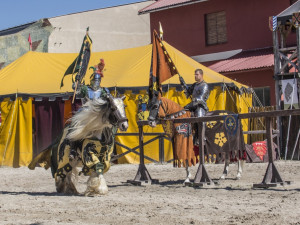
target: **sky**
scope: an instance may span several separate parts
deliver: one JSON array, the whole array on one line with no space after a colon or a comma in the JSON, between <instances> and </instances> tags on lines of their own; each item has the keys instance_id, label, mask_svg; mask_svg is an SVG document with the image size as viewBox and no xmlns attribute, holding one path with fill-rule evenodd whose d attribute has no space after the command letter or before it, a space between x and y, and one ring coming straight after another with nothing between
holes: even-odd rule
<instances>
[{"instance_id":1,"label":"sky","mask_svg":"<svg viewBox=\"0 0 300 225\"><path fill-rule=\"evenodd\" d=\"M137 2L141 2L146 0L1 0L0 9L0 30L2 30L13 27L32 22L36 21L43 18L48 18L74 13L108 7L127 4Z\"/></svg>"}]
</instances>

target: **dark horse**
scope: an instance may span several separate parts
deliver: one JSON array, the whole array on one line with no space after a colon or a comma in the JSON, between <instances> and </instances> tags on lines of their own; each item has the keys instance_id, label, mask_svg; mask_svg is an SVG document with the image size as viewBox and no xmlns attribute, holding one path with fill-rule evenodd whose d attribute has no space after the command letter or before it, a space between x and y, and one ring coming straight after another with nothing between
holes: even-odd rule
<instances>
[{"instance_id":1,"label":"dark horse","mask_svg":"<svg viewBox=\"0 0 300 225\"><path fill-rule=\"evenodd\" d=\"M128 122L125 111L125 107L123 101L125 97L119 98L113 98L110 94L106 99L100 99L88 100L83 106L70 120L70 124L65 127L61 135L48 147L35 157L28 167L33 170L38 163L46 169L51 168L52 174L55 179L56 189L58 193L73 194L79 194L75 186L77 174L76 166L82 166L81 173L90 177L87 182L87 188L84 195L90 196L106 194L108 190L103 174L109 169L111 156L114 146L114 136L118 128L123 131L126 131L128 127Z\"/></svg>"}]
</instances>

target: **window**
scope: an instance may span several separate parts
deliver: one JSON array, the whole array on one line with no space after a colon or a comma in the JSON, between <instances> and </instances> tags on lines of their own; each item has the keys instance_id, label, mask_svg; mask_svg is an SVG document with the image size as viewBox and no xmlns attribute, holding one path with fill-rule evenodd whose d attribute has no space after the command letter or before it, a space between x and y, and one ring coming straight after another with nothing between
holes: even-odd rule
<instances>
[{"instance_id":1,"label":"window","mask_svg":"<svg viewBox=\"0 0 300 225\"><path fill-rule=\"evenodd\" d=\"M253 88L254 91L256 96L253 96L253 105L254 107L259 106L257 107L261 106L261 103L264 106L270 106L270 87L256 87L258 88ZM257 99L256 97L257 95Z\"/></svg>"},{"instance_id":2,"label":"window","mask_svg":"<svg viewBox=\"0 0 300 225\"><path fill-rule=\"evenodd\" d=\"M226 20L226 16L225 11L221 11L221 12L212 13L208 14L205 15L206 38L206 45L213 45L217 44L226 43L227 41L227 35Z\"/></svg>"}]
</instances>

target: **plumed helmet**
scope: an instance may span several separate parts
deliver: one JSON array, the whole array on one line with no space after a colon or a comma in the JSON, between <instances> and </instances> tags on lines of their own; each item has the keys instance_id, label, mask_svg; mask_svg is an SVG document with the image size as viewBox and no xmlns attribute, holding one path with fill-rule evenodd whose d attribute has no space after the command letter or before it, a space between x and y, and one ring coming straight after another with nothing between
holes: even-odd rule
<instances>
[{"instance_id":1,"label":"plumed helmet","mask_svg":"<svg viewBox=\"0 0 300 225\"><path fill-rule=\"evenodd\" d=\"M102 76L103 78L103 74L104 66L105 66L104 59L100 59L100 60L99 64L95 65L95 67L91 67L94 71L95 72L91 75L90 80L91 85L94 90L98 89L100 86Z\"/></svg>"},{"instance_id":2,"label":"plumed helmet","mask_svg":"<svg viewBox=\"0 0 300 225\"><path fill-rule=\"evenodd\" d=\"M101 75L98 73L94 73L91 77L90 84L92 88L92 89L96 90L100 88L101 79Z\"/></svg>"},{"instance_id":3,"label":"plumed helmet","mask_svg":"<svg viewBox=\"0 0 300 225\"><path fill-rule=\"evenodd\" d=\"M103 76L103 72L105 65L104 59L100 59L100 61L96 66L95 64L95 68L94 72L100 74L102 78L104 75Z\"/></svg>"},{"instance_id":4,"label":"plumed helmet","mask_svg":"<svg viewBox=\"0 0 300 225\"><path fill-rule=\"evenodd\" d=\"M92 76L91 80L101 80L101 76L102 77L99 73L94 73Z\"/></svg>"}]
</instances>

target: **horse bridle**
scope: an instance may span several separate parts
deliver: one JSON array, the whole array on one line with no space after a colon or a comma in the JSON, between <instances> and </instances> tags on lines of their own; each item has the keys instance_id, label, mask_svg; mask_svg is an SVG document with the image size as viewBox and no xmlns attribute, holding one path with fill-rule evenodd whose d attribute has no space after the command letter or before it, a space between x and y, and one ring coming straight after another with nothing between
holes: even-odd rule
<instances>
[{"instance_id":1,"label":"horse bridle","mask_svg":"<svg viewBox=\"0 0 300 225\"><path fill-rule=\"evenodd\" d=\"M117 109L119 108L117 107L112 107L112 113L116 119L116 121L111 123L114 125L118 124L116 123L128 122L128 119L127 118L122 116ZM110 104L112 104L111 102Z\"/></svg>"},{"instance_id":2,"label":"horse bridle","mask_svg":"<svg viewBox=\"0 0 300 225\"><path fill-rule=\"evenodd\" d=\"M185 114L186 112L184 109L177 112L171 114L167 114L165 107L163 105L161 99L160 101L159 99L158 104L157 111L158 109L157 115L159 115L159 107L161 107L165 114L165 118L174 118L172 117L176 118L177 116L177 115L181 114Z\"/></svg>"}]
</instances>

